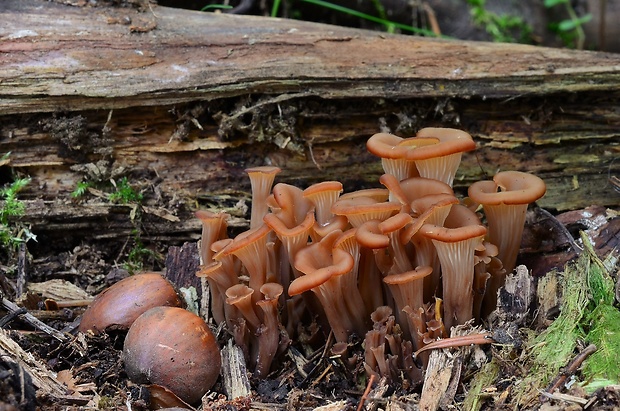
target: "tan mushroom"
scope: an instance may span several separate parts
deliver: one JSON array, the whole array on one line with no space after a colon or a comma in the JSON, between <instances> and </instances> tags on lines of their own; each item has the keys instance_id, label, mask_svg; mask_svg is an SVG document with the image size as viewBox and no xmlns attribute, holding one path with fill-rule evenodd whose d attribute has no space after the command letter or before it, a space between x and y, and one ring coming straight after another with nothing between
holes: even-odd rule
<instances>
[{"instance_id":1,"label":"tan mushroom","mask_svg":"<svg viewBox=\"0 0 620 411\"><path fill-rule=\"evenodd\" d=\"M487 230L481 224L475 213L464 206L458 205L453 205L443 227L428 223L423 225L419 232L431 239L436 248L437 254L440 261L442 277L442 286L444 305L444 322L447 330L454 325L462 324L472 318L473 312L474 253L476 249L480 247Z\"/></svg>"},{"instance_id":2,"label":"tan mushroom","mask_svg":"<svg viewBox=\"0 0 620 411\"><path fill-rule=\"evenodd\" d=\"M348 314L344 301L345 297L337 277L346 274L352 270L354 262L353 257L345 250L332 247L340 234L334 231L317 243L312 244L298 252L294 261L295 267L304 274L293 281L288 288L288 295L294 296L311 290L318 298L324 310L337 342L347 342L349 336L355 329L353 321Z\"/></svg>"},{"instance_id":3,"label":"tan mushroom","mask_svg":"<svg viewBox=\"0 0 620 411\"><path fill-rule=\"evenodd\" d=\"M422 129L416 134L416 138L423 138L425 141L431 138L437 139L437 144L426 145L407 151L405 156L407 160L411 160L415 162L417 168L420 176L441 181L451 186L461 160L462 153L475 149L475 143L469 134L461 130L450 128L434 128L431 127Z\"/></svg>"},{"instance_id":4,"label":"tan mushroom","mask_svg":"<svg viewBox=\"0 0 620 411\"><path fill-rule=\"evenodd\" d=\"M276 175L281 172L280 168L273 166L260 166L249 168L245 170L250 179L252 191L250 229L254 229L262 225L264 215L268 213L267 199L270 193Z\"/></svg>"}]
</instances>

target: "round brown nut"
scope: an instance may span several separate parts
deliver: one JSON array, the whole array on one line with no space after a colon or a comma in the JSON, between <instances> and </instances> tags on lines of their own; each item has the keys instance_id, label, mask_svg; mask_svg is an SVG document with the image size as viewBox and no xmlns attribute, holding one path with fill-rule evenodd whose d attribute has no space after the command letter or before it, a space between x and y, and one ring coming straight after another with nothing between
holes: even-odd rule
<instances>
[{"instance_id":1,"label":"round brown nut","mask_svg":"<svg viewBox=\"0 0 620 411\"><path fill-rule=\"evenodd\" d=\"M116 283L97 295L84 313L78 330L84 332L90 330L96 334L102 333L107 329L128 329L137 317L149 309L158 306L181 306L181 301L172 284L159 273L151 272L130 276Z\"/></svg>"},{"instance_id":2,"label":"round brown nut","mask_svg":"<svg viewBox=\"0 0 620 411\"><path fill-rule=\"evenodd\" d=\"M129 330L124 343L123 357L127 374L132 381L143 384L157 384L170 390L182 400L190 404L196 403L215 383L220 373L221 363L220 351L214 336L205 322L192 312L176 307L154 307L138 317Z\"/></svg>"}]
</instances>

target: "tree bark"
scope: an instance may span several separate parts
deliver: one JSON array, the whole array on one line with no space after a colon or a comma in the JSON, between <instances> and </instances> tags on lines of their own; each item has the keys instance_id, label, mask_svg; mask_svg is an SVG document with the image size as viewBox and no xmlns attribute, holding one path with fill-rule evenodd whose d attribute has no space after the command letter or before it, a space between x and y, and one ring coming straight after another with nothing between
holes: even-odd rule
<instances>
[{"instance_id":1,"label":"tree bark","mask_svg":"<svg viewBox=\"0 0 620 411\"><path fill-rule=\"evenodd\" d=\"M289 20L195 12L152 6L142 8L77 7L37 0L4 0L0 7L0 153L11 153L2 178L9 180L8 168L33 179L22 195L28 206L28 219L34 232L67 242L80 238L124 238L136 228L135 206L113 204L104 193L115 190L108 181L124 177L144 195L140 224L147 239L180 242L197 238L199 225L190 212L197 207L224 209L233 215L232 226L244 226L249 204L249 183L243 169L272 163L284 169L276 180L305 187L320 180L341 180L347 190L379 185L380 162L365 151L365 140L380 130L408 137L424 126L460 127L474 135L479 149L465 155L454 186L461 195L473 181L490 177L498 170L516 169L535 173L547 181L548 193L538 204L558 212L592 205L619 206L620 196L608 179L620 174L618 129L620 124L620 57L610 54L510 44L481 43L386 34ZM78 202L71 195L79 182L91 182L91 191Z\"/></svg>"}]
</instances>

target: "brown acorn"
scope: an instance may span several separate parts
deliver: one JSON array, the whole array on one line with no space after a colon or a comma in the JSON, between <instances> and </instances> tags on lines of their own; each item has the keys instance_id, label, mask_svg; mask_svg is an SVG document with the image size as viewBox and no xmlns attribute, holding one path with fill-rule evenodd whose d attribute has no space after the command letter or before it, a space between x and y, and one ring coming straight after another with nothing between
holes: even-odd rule
<instances>
[{"instance_id":1,"label":"brown acorn","mask_svg":"<svg viewBox=\"0 0 620 411\"><path fill-rule=\"evenodd\" d=\"M181 301L172 284L159 273L151 272L133 275L118 282L98 294L84 313L78 331L85 332L89 330L96 334L103 332L107 329L128 329L138 316L151 308L159 306L181 306Z\"/></svg>"},{"instance_id":2,"label":"brown acorn","mask_svg":"<svg viewBox=\"0 0 620 411\"><path fill-rule=\"evenodd\" d=\"M138 317L129 330L124 343L123 356L126 372L132 381L142 384L155 384L167 388L182 400L190 404L195 404L215 383L220 373L221 363L220 351L214 336L205 322L195 314L182 308L170 307L154 307Z\"/></svg>"}]
</instances>

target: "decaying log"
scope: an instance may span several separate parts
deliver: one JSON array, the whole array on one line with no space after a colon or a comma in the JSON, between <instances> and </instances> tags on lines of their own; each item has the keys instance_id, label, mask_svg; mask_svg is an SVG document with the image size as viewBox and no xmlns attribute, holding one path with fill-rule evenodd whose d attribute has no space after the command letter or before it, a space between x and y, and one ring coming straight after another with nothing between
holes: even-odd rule
<instances>
[{"instance_id":1,"label":"decaying log","mask_svg":"<svg viewBox=\"0 0 620 411\"><path fill-rule=\"evenodd\" d=\"M145 193L145 203L160 213L143 213L144 238L178 242L196 239L199 224L190 215L195 206L224 208L238 218L246 217L249 184L243 170L250 166L272 164L284 169L276 180L306 186L320 180L340 179L348 190L378 184L380 163L365 151L366 138L383 129L407 137L423 126L439 125L463 128L475 136L479 149L464 156L456 185L461 194L473 181L493 175L497 170L514 169L535 172L546 180L549 190L539 204L552 210L570 210L590 205L619 206L620 198L608 178L620 175L620 144L620 57L612 54L544 48L526 45L481 43L392 35L288 20L194 12L154 6L143 9L69 6L40 0L4 0L0 6L0 153L11 152L8 167L33 179L25 193L32 230L45 237L69 240L80 236L122 238L136 228L127 207L102 200L77 203L70 196L79 181L105 182L125 176ZM179 217L177 223L161 216Z\"/></svg>"}]
</instances>

